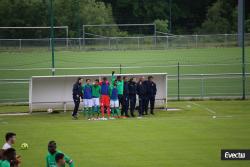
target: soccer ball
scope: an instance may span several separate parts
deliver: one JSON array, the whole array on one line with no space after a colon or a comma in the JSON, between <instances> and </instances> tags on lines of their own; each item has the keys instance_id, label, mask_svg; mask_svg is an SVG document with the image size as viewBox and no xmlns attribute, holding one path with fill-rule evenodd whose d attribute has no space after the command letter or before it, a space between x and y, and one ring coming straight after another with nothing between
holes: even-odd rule
<instances>
[{"instance_id":1,"label":"soccer ball","mask_svg":"<svg viewBox=\"0 0 250 167\"><path fill-rule=\"evenodd\" d=\"M53 111L54 110L50 108L46 111L49 113L52 113Z\"/></svg>"},{"instance_id":2,"label":"soccer ball","mask_svg":"<svg viewBox=\"0 0 250 167\"><path fill-rule=\"evenodd\" d=\"M27 150L29 146L28 145L27 143L22 143L21 146L22 151L23 150Z\"/></svg>"},{"instance_id":3,"label":"soccer ball","mask_svg":"<svg viewBox=\"0 0 250 167\"><path fill-rule=\"evenodd\" d=\"M214 119L216 119L216 116L211 117Z\"/></svg>"}]
</instances>

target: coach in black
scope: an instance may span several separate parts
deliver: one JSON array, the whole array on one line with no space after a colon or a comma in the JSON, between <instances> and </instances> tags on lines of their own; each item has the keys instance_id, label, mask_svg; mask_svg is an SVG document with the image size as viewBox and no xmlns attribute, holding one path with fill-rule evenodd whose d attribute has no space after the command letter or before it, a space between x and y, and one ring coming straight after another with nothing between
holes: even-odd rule
<instances>
[{"instance_id":1,"label":"coach in black","mask_svg":"<svg viewBox=\"0 0 250 167\"><path fill-rule=\"evenodd\" d=\"M123 117L124 113L126 117L129 117L128 113L129 105L129 93L128 80L127 76L124 76L123 79L124 84L123 87L123 95L122 110L121 114Z\"/></svg>"},{"instance_id":2,"label":"coach in black","mask_svg":"<svg viewBox=\"0 0 250 167\"><path fill-rule=\"evenodd\" d=\"M135 117L134 112L136 104L136 92L137 86L135 77L133 77L129 80L128 85L129 93L130 113L132 117Z\"/></svg>"},{"instance_id":3,"label":"coach in black","mask_svg":"<svg viewBox=\"0 0 250 167\"><path fill-rule=\"evenodd\" d=\"M75 119L77 119L77 115L79 107L80 102L80 98L82 98L82 85L83 79L79 77L73 86L72 92L74 103L75 107L74 105L74 110L72 114L72 117Z\"/></svg>"},{"instance_id":4,"label":"coach in black","mask_svg":"<svg viewBox=\"0 0 250 167\"><path fill-rule=\"evenodd\" d=\"M139 80L138 84L137 82L137 94L139 98L139 117L140 117L144 114L146 102L146 93L147 87L145 83L147 82L144 81L144 77L142 77Z\"/></svg>"},{"instance_id":5,"label":"coach in black","mask_svg":"<svg viewBox=\"0 0 250 167\"><path fill-rule=\"evenodd\" d=\"M148 113L148 108L150 102L150 112L153 116L154 114L154 108L155 102L155 98L157 91L156 85L153 81L153 77L151 76L149 76L147 81L145 81L146 83L146 90L147 88L146 93L147 91L146 95L146 99L145 112L146 116Z\"/></svg>"}]
</instances>

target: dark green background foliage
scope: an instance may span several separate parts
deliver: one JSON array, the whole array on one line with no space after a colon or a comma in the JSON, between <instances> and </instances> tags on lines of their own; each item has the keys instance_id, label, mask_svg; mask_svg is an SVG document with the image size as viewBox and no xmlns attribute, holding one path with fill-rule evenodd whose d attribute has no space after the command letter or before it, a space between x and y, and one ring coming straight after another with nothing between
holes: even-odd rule
<instances>
[{"instance_id":1,"label":"dark green background foliage","mask_svg":"<svg viewBox=\"0 0 250 167\"><path fill-rule=\"evenodd\" d=\"M172 8L172 33L176 34L211 33L235 33L237 29L237 1L233 0L192 0L190 4L190 0L115 0L117 1L109 0L54 0L55 25L60 26L66 25L69 26L69 37L77 37L81 36L81 28L83 24L134 23L154 23L156 20L169 20L169 14L170 7L169 2L172 1L171 10ZM49 26L49 0L0 0L0 26ZM49 37L49 30L15 30L0 30L0 38L44 38ZM249 33L250 21L250 2L246 0L246 29ZM126 36L128 32L122 32L117 27L113 27L112 31L106 32L102 32L102 34L108 33L112 33L112 35ZM61 30L56 30L56 37L65 37L65 31ZM95 32L98 30L90 29L87 32ZM169 25L169 21L165 22ZM169 31L164 28L163 30ZM101 34L97 32L96 34Z\"/></svg>"}]
</instances>

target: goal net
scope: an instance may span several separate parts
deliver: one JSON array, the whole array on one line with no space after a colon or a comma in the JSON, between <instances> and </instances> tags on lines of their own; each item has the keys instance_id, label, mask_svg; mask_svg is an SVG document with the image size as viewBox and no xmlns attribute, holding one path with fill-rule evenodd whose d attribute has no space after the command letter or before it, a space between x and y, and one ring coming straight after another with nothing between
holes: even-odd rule
<instances>
[{"instance_id":1,"label":"goal net","mask_svg":"<svg viewBox=\"0 0 250 167\"><path fill-rule=\"evenodd\" d=\"M109 24L89 25L83 25L83 37L86 38L100 38L119 37L127 37L154 36L156 32L156 25L153 23L149 23L151 24Z\"/></svg>"},{"instance_id":2,"label":"goal net","mask_svg":"<svg viewBox=\"0 0 250 167\"><path fill-rule=\"evenodd\" d=\"M93 80L97 79L101 80L102 77L106 76L110 82L111 78L111 75L99 74L101 75L84 75L78 76L74 75L56 76L35 76L31 77L29 85L29 106L30 112L37 111L47 111L48 109L59 110L65 110L63 111L72 110L74 105L72 97L72 88L74 84L78 77L83 77L84 83L87 78ZM146 79L149 75L154 77L154 81L157 85L156 104L157 107L161 107L166 108L167 102L167 73L146 73L144 74L116 74L122 76L127 76L128 78L135 77L138 79L139 77L144 76Z\"/></svg>"},{"instance_id":3,"label":"goal net","mask_svg":"<svg viewBox=\"0 0 250 167\"><path fill-rule=\"evenodd\" d=\"M41 27L0 27L0 39L37 39L46 38L50 38L50 31L51 27L43 26L39 26ZM69 31L68 26L54 26L55 39L56 38L68 38Z\"/></svg>"}]
</instances>

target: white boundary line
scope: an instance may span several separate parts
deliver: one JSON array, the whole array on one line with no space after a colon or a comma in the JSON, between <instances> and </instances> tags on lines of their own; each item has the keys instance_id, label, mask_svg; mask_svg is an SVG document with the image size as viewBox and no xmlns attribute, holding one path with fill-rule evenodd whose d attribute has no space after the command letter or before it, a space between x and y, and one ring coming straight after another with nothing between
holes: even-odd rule
<instances>
[{"instance_id":1,"label":"white boundary line","mask_svg":"<svg viewBox=\"0 0 250 167\"><path fill-rule=\"evenodd\" d=\"M188 102L194 105L204 109L209 112L213 114L215 114L217 113L213 110L207 107L201 105L194 102Z\"/></svg>"}]
</instances>

